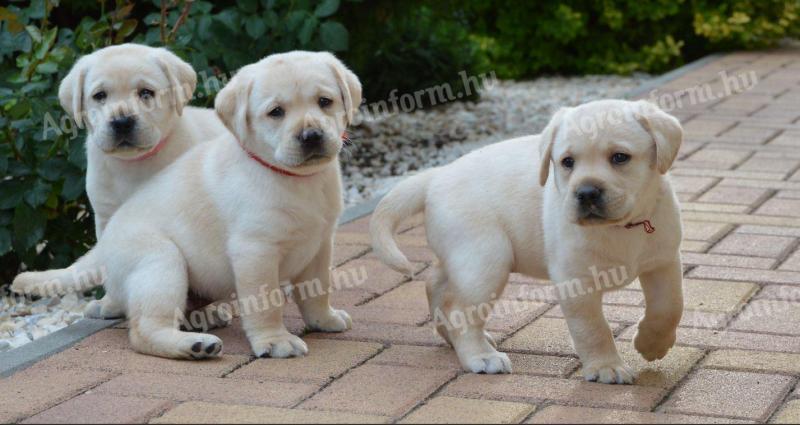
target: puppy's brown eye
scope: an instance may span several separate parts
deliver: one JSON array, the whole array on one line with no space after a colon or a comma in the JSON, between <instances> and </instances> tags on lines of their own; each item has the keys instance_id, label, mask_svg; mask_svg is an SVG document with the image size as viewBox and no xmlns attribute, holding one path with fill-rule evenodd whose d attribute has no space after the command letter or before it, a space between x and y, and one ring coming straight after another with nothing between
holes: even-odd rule
<instances>
[{"instance_id":1,"label":"puppy's brown eye","mask_svg":"<svg viewBox=\"0 0 800 425\"><path fill-rule=\"evenodd\" d=\"M625 164L626 163L630 161L631 157L630 155L623 153L616 153L612 155L611 160L612 164L619 165Z\"/></svg>"},{"instance_id":2,"label":"puppy's brown eye","mask_svg":"<svg viewBox=\"0 0 800 425\"><path fill-rule=\"evenodd\" d=\"M275 118L280 118L284 116L285 115L285 111L280 107L276 107L269 111L267 115L270 117Z\"/></svg>"},{"instance_id":3,"label":"puppy's brown eye","mask_svg":"<svg viewBox=\"0 0 800 425\"><path fill-rule=\"evenodd\" d=\"M565 157L561 162L562 166L567 169L571 169L574 167L575 161L572 157Z\"/></svg>"},{"instance_id":4,"label":"puppy's brown eye","mask_svg":"<svg viewBox=\"0 0 800 425\"><path fill-rule=\"evenodd\" d=\"M147 89L143 89L139 90L138 95L142 100L148 100L154 97L155 94L153 90Z\"/></svg>"},{"instance_id":5,"label":"puppy's brown eye","mask_svg":"<svg viewBox=\"0 0 800 425\"><path fill-rule=\"evenodd\" d=\"M96 101L99 102L101 102L107 98L107 93L104 91L100 91L96 93L91 97Z\"/></svg>"},{"instance_id":6,"label":"puppy's brown eye","mask_svg":"<svg viewBox=\"0 0 800 425\"><path fill-rule=\"evenodd\" d=\"M318 103L321 108L326 108L333 104L333 100L330 99L325 97L321 97L318 102Z\"/></svg>"}]
</instances>

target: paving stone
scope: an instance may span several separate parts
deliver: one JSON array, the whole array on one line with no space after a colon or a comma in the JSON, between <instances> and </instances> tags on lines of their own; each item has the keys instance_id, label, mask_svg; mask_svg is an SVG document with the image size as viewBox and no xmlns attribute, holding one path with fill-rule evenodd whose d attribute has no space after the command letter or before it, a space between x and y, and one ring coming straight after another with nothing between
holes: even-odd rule
<instances>
[{"instance_id":1,"label":"paving stone","mask_svg":"<svg viewBox=\"0 0 800 425\"><path fill-rule=\"evenodd\" d=\"M782 133L771 141L769 144L770 145L793 146L800 147L800 131L787 130Z\"/></svg>"},{"instance_id":2,"label":"paving stone","mask_svg":"<svg viewBox=\"0 0 800 425\"><path fill-rule=\"evenodd\" d=\"M420 326L430 320L430 315L427 310L411 309L392 309L374 306L369 304L355 307L347 310L354 322L363 322L393 324L412 326Z\"/></svg>"},{"instance_id":3,"label":"paving stone","mask_svg":"<svg viewBox=\"0 0 800 425\"><path fill-rule=\"evenodd\" d=\"M227 377L231 378L264 381L303 382L320 385L325 383L364 362L378 353L382 348L381 344L363 342L341 341L322 339L306 339L309 350L309 354L304 357L288 359L258 359L243 367L238 369Z\"/></svg>"},{"instance_id":4,"label":"paving stone","mask_svg":"<svg viewBox=\"0 0 800 425\"><path fill-rule=\"evenodd\" d=\"M751 171L760 171L781 172L788 173L794 171L800 165L800 161L795 159L783 158L771 158L757 155L749 159L739 166L736 170Z\"/></svg>"},{"instance_id":5,"label":"paving stone","mask_svg":"<svg viewBox=\"0 0 800 425\"><path fill-rule=\"evenodd\" d=\"M734 321L731 325L731 329L743 331L747 331L763 333L777 333L795 335L800 335L800 304L793 302L770 300L755 300L748 304L742 312Z\"/></svg>"},{"instance_id":6,"label":"paving stone","mask_svg":"<svg viewBox=\"0 0 800 425\"><path fill-rule=\"evenodd\" d=\"M706 416L694 416L632 411L563 406L554 405L546 407L538 412L526 423L531 424L613 424L628 423L651 424L696 424L700 423L715 424L742 423L752 423L745 421L740 421L723 418L717 418Z\"/></svg>"},{"instance_id":7,"label":"paving stone","mask_svg":"<svg viewBox=\"0 0 800 425\"><path fill-rule=\"evenodd\" d=\"M667 413L674 413L708 415L760 421L766 420L789 392L793 383L793 379L785 376L716 370L700 370L687 379L684 384L671 395L661 408Z\"/></svg>"},{"instance_id":8,"label":"paving stone","mask_svg":"<svg viewBox=\"0 0 800 425\"><path fill-rule=\"evenodd\" d=\"M398 345L393 345L369 362L376 364L404 366L431 369L444 369L461 371L461 366L453 349L448 347L429 347ZM576 358L566 357L510 353L509 357L512 362L514 374L526 374L559 377L565 377L571 374L577 367L579 363Z\"/></svg>"},{"instance_id":9,"label":"paving stone","mask_svg":"<svg viewBox=\"0 0 800 425\"><path fill-rule=\"evenodd\" d=\"M683 252L681 256L682 264L687 265L731 266L747 268L765 269L766 270L771 269L777 264L778 260L770 258L755 257L734 255L714 254L687 252Z\"/></svg>"},{"instance_id":10,"label":"paving stone","mask_svg":"<svg viewBox=\"0 0 800 425\"><path fill-rule=\"evenodd\" d=\"M760 207L756 210L756 214L759 214L773 216L783 216L800 217L800 200L796 199L784 199L774 198L767 201Z\"/></svg>"},{"instance_id":11,"label":"paving stone","mask_svg":"<svg viewBox=\"0 0 800 425\"><path fill-rule=\"evenodd\" d=\"M486 327L487 330L503 333L510 333L529 323L537 317L543 314L550 308L550 304L526 301L499 300L495 305L492 313Z\"/></svg>"},{"instance_id":12,"label":"paving stone","mask_svg":"<svg viewBox=\"0 0 800 425\"><path fill-rule=\"evenodd\" d=\"M728 233L733 229L733 225L726 223L703 222L695 221L687 221L683 220L683 233L684 239L715 242Z\"/></svg>"},{"instance_id":13,"label":"paving stone","mask_svg":"<svg viewBox=\"0 0 800 425\"><path fill-rule=\"evenodd\" d=\"M728 315L724 313L685 310L680 323L681 326L720 329L724 327L727 322ZM609 322L613 322L625 324L631 324L638 323L640 319L644 316L645 307L617 306L604 306L603 310L606 318ZM544 316L548 317L563 318L563 314L559 306L555 306Z\"/></svg>"},{"instance_id":14,"label":"paving stone","mask_svg":"<svg viewBox=\"0 0 800 425\"><path fill-rule=\"evenodd\" d=\"M737 312L740 308L759 288L757 285L745 282L733 282L702 280L684 279L683 285L684 299L684 307L689 310L728 313L732 313Z\"/></svg>"},{"instance_id":15,"label":"paving stone","mask_svg":"<svg viewBox=\"0 0 800 425\"><path fill-rule=\"evenodd\" d=\"M391 269L380 261L367 258L360 258L348 262L341 266L336 268L336 272L343 273L342 282L341 287L355 287L369 291L375 294L381 294L391 290L409 279L402 274ZM416 264L418 272L423 269L425 264Z\"/></svg>"},{"instance_id":16,"label":"paving stone","mask_svg":"<svg viewBox=\"0 0 800 425\"><path fill-rule=\"evenodd\" d=\"M716 184L720 180L713 177L700 177L682 176L670 175L669 179L675 191L679 193L685 193L696 194L704 192Z\"/></svg>"},{"instance_id":17,"label":"paving stone","mask_svg":"<svg viewBox=\"0 0 800 425\"><path fill-rule=\"evenodd\" d=\"M363 415L341 412L328 412L258 406L223 404L199 402L191 402L182 404L171 410L161 417L152 421L153 424L185 424L189 423L204 424L235 423L260 424L266 422L278 424L353 424L388 423L391 418L368 415Z\"/></svg>"},{"instance_id":18,"label":"paving stone","mask_svg":"<svg viewBox=\"0 0 800 425\"><path fill-rule=\"evenodd\" d=\"M677 345L695 347L707 349L732 349L794 353L800 353L800 339L795 336L771 335L727 330L723 331L698 328L682 328L677 329ZM631 341L635 333L635 326L631 326L617 338L621 341Z\"/></svg>"},{"instance_id":19,"label":"paving stone","mask_svg":"<svg viewBox=\"0 0 800 425\"><path fill-rule=\"evenodd\" d=\"M532 323L523 328L511 337L500 344L501 349L514 352L521 352L550 355L575 355L570 336L565 319L543 317L538 319ZM622 328L621 324L610 323L613 332Z\"/></svg>"},{"instance_id":20,"label":"paving stone","mask_svg":"<svg viewBox=\"0 0 800 425\"><path fill-rule=\"evenodd\" d=\"M96 350L92 348L80 348L74 347L47 359L41 362L41 366L56 369L75 369L85 371L105 371L119 374L124 373L163 373L200 376L222 376L250 361L249 356L237 355L224 355L220 358L197 361L168 359L136 353L129 349L119 350Z\"/></svg>"},{"instance_id":21,"label":"paving stone","mask_svg":"<svg viewBox=\"0 0 800 425\"><path fill-rule=\"evenodd\" d=\"M743 162L752 155L752 151L737 150L704 148L694 154L688 158L688 161L712 164L719 164L727 166L732 166L737 165Z\"/></svg>"},{"instance_id":22,"label":"paving stone","mask_svg":"<svg viewBox=\"0 0 800 425\"><path fill-rule=\"evenodd\" d=\"M663 359L650 362L646 361L635 349L632 344L618 344L618 349L624 361L636 371L638 375L635 382L637 386L660 388L666 391L676 386L692 369L695 365L704 355L704 351L700 349L687 347L673 347Z\"/></svg>"},{"instance_id":23,"label":"paving stone","mask_svg":"<svg viewBox=\"0 0 800 425\"><path fill-rule=\"evenodd\" d=\"M106 372L66 370L55 370L36 365L35 367L22 371L0 381L0 423L13 423L36 414L71 398L111 378L112 375Z\"/></svg>"},{"instance_id":24,"label":"paving stone","mask_svg":"<svg viewBox=\"0 0 800 425\"><path fill-rule=\"evenodd\" d=\"M160 414L172 406L171 401L134 397L125 397L91 394L84 394L38 414L22 422L24 424L68 424L72 423L95 424L107 424L146 423L152 418Z\"/></svg>"},{"instance_id":25,"label":"paving stone","mask_svg":"<svg viewBox=\"0 0 800 425\"><path fill-rule=\"evenodd\" d=\"M780 409L775 415L769 423L782 424L793 424L800 423L800 400L793 400L788 402L783 406Z\"/></svg>"},{"instance_id":26,"label":"paving stone","mask_svg":"<svg viewBox=\"0 0 800 425\"><path fill-rule=\"evenodd\" d=\"M687 136L694 137L713 137L721 133L731 127L731 123L726 121L701 118L696 118L683 125L684 131Z\"/></svg>"},{"instance_id":27,"label":"paving stone","mask_svg":"<svg viewBox=\"0 0 800 425\"><path fill-rule=\"evenodd\" d=\"M755 206L768 196L769 192L767 189L756 188L721 186L718 185L703 195L698 199L699 202L716 203L724 203L740 205Z\"/></svg>"},{"instance_id":28,"label":"paving stone","mask_svg":"<svg viewBox=\"0 0 800 425\"><path fill-rule=\"evenodd\" d=\"M761 145L766 143L774 137L779 132L776 130L768 128L751 126L744 124L740 124L722 133L717 140L726 142L743 143L757 145Z\"/></svg>"},{"instance_id":29,"label":"paving stone","mask_svg":"<svg viewBox=\"0 0 800 425\"><path fill-rule=\"evenodd\" d=\"M418 403L455 376L454 371L422 369L397 366L363 365L347 374L310 399L302 403L299 407L304 409L336 411L343 411L384 416L397 417L409 411Z\"/></svg>"},{"instance_id":30,"label":"paving stone","mask_svg":"<svg viewBox=\"0 0 800 425\"><path fill-rule=\"evenodd\" d=\"M735 350L717 350L710 353L703 361L702 366L708 368L753 372L779 373L786 374L800 374L800 355L796 354Z\"/></svg>"},{"instance_id":31,"label":"paving stone","mask_svg":"<svg viewBox=\"0 0 800 425\"><path fill-rule=\"evenodd\" d=\"M724 280L750 282L769 284L781 284L800 285L800 273L792 271L763 270L728 267L702 266L697 266L688 273L687 277L697 279Z\"/></svg>"},{"instance_id":32,"label":"paving stone","mask_svg":"<svg viewBox=\"0 0 800 425\"><path fill-rule=\"evenodd\" d=\"M756 296L757 299L780 300L796 302L800 302L800 286L776 285L766 285Z\"/></svg>"},{"instance_id":33,"label":"paving stone","mask_svg":"<svg viewBox=\"0 0 800 425\"><path fill-rule=\"evenodd\" d=\"M445 345L444 340L434 331L433 327L427 324L422 326L413 326L379 323L364 323L354 322L352 329L342 333L313 333L306 335L306 339L325 339L359 341L375 342L385 344L397 344L416 345L441 346Z\"/></svg>"},{"instance_id":34,"label":"paving stone","mask_svg":"<svg viewBox=\"0 0 800 425\"><path fill-rule=\"evenodd\" d=\"M368 306L381 309L398 309L422 311L427 313L429 309L426 292L426 283L422 281L412 281L403 284L366 304Z\"/></svg>"},{"instance_id":35,"label":"paving stone","mask_svg":"<svg viewBox=\"0 0 800 425\"><path fill-rule=\"evenodd\" d=\"M291 407L314 393L320 386L315 385L269 381L259 381L225 378L214 378L161 374L127 374L115 378L97 388L95 393L117 396L127 396L165 399L175 401L201 401L236 404L248 404L281 407Z\"/></svg>"},{"instance_id":36,"label":"paving stone","mask_svg":"<svg viewBox=\"0 0 800 425\"><path fill-rule=\"evenodd\" d=\"M212 329L209 333L218 336L223 342L224 349L224 354L250 356L254 355L249 341L246 336L242 327L240 319L238 317L232 321L230 325L223 328ZM303 336L305 332L305 323L299 317L299 313L294 303L290 303L285 307L284 314L284 324L289 332L295 335ZM351 307L333 302L332 305L338 308L350 309ZM292 315L296 315L296 317L288 317Z\"/></svg>"},{"instance_id":37,"label":"paving stone","mask_svg":"<svg viewBox=\"0 0 800 425\"><path fill-rule=\"evenodd\" d=\"M734 233L725 237L711 249L711 253L751 256L774 258L780 258L785 255L788 249L793 246L795 242L795 238L775 236L754 235Z\"/></svg>"},{"instance_id":38,"label":"paving stone","mask_svg":"<svg viewBox=\"0 0 800 425\"><path fill-rule=\"evenodd\" d=\"M745 225L737 227L736 231L737 233L756 234L783 236L800 237L800 227L795 228L787 227L768 226L750 225Z\"/></svg>"},{"instance_id":39,"label":"paving stone","mask_svg":"<svg viewBox=\"0 0 800 425\"><path fill-rule=\"evenodd\" d=\"M713 203L691 202L683 202L681 205L681 210L687 212L693 211L704 212L736 213L747 213L750 211L751 207L747 205L739 205L727 203Z\"/></svg>"},{"instance_id":40,"label":"paving stone","mask_svg":"<svg viewBox=\"0 0 800 425\"><path fill-rule=\"evenodd\" d=\"M711 243L703 241L698 241L682 240L680 248L681 252L688 252L703 253L707 252L710 247L711 247Z\"/></svg>"},{"instance_id":41,"label":"paving stone","mask_svg":"<svg viewBox=\"0 0 800 425\"><path fill-rule=\"evenodd\" d=\"M467 374L461 376L442 391L442 395L457 397L476 398L537 404L554 402L591 407L605 407L647 411L652 409L661 397L662 389L637 386L622 386L593 383L575 379L563 379L525 375L487 375Z\"/></svg>"},{"instance_id":42,"label":"paving stone","mask_svg":"<svg viewBox=\"0 0 800 425\"><path fill-rule=\"evenodd\" d=\"M339 266L354 258L358 257L368 252L370 249L369 245L362 245L357 244L353 245L338 245L334 247L333 255L333 259L332 261L334 266Z\"/></svg>"},{"instance_id":43,"label":"paving stone","mask_svg":"<svg viewBox=\"0 0 800 425\"><path fill-rule=\"evenodd\" d=\"M514 424L522 421L535 410L535 406L519 403L446 397L436 397L410 414L398 423L420 424L457 423L474 424L493 423Z\"/></svg>"}]
</instances>

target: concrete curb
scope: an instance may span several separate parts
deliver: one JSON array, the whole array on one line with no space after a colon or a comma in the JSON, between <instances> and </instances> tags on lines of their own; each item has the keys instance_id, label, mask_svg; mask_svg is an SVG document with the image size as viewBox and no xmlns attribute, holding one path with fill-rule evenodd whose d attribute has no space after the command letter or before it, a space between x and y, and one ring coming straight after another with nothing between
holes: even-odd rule
<instances>
[{"instance_id":1,"label":"concrete curb","mask_svg":"<svg viewBox=\"0 0 800 425\"><path fill-rule=\"evenodd\" d=\"M0 377L7 377L40 361L67 349L75 344L97 332L115 325L121 322L121 320L103 320L83 319L65 328L18 348L0 354ZM667 83L703 66L723 56L722 54L711 54L660 76L626 94L625 98L631 99L639 97ZM373 211L384 195L380 195L370 200L346 209L338 221L340 225L346 224L368 215Z\"/></svg>"}]
</instances>

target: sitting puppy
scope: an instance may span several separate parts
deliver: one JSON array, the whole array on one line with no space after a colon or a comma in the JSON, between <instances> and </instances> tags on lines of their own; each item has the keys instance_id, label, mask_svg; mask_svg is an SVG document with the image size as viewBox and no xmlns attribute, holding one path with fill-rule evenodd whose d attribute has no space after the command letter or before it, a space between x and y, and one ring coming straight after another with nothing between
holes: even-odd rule
<instances>
[{"instance_id":1,"label":"sitting puppy","mask_svg":"<svg viewBox=\"0 0 800 425\"><path fill-rule=\"evenodd\" d=\"M114 315L125 314L130 320L130 339L135 351L170 358L196 359L219 356L223 343L213 334L180 332L176 317L182 316L188 291L213 300L227 299L235 292L244 329L256 355L278 357L303 356L307 351L306 343L286 330L282 317L284 287L293 294L308 328L323 331L340 332L352 327L348 313L330 308L328 295L334 230L343 204L338 154L342 146L341 136L360 105L361 86L356 76L329 53L295 52L270 56L254 64L243 67L217 96L215 110L232 133L195 147L143 186L111 218L93 253L108 270L107 294L98 307L87 307ZM314 281L322 293L301 292L296 285Z\"/></svg>"},{"instance_id":2,"label":"sitting puppy","mask_svg":"<svg viewBox=\"0 0 800 425\"><path fill-rule=\"evenodd\" d=\"M473 152L444 167L423 172L402 182L379 203L371 223L373 247L388 265L407 273L412 268L392 237L401 220L424 209L428 241L440 261L437 280L428 284L429 305L439 333L453 346L464 369L477 373L511 373L511 364L484 329L487 313L503 290L511 272L559 282L559 298L586 380L607 383L632 383L634 374L618 355L613 336L602 310L603 292L619 288L639 277L647 306L633 344L647 361L663 358L674 343L682 311L682 270L679 252L681 225L677 200L665 175L677 155L682 139L682 129L678 120L646 102L604 100L559 110L541 135L524 137L491 145ZM616 271L623 281L614 288L596 277L604 271Z\"/></svg>"},{"instance_id":3,"label":"sitting puppy","mask_svg":"<svg viewBox=\"0 0 800 425\"><path fill-rule=\"evenodd\" d=\"M59 99L62 106L79 125L88 128L86 189L94 214L96 233L98 240L112 215L140 186L192 147L227 131L212 109L185 107L194 93L197 77L191 66L166 49L134 44L124 44L101 49L79 59L61 83L59 90ZM94 254L90 252L67 269L22 273L13 281L12 290L19 293L47 296L86 290L103 283Z\"/></svg>"}]
</instances>

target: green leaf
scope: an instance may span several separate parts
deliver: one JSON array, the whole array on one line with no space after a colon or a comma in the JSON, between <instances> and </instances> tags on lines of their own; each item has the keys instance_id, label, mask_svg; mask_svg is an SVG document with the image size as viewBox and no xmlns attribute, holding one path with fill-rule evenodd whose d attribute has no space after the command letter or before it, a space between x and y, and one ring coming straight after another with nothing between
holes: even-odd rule
<instances>
[{"instance_id":1,"label":"green leaf","mask_svg":"<svg viewBox=\"0 0 800 425\"><path fill-rule=\"evenodd\" d=\"M5 180L0 182L0 209L8 209L16 207L22 201L25 191L24 183L19 180Z\"/></svg>"},{"instance_id":2,"label":"green leaf","mask_svg":"<svg viewBox=\"0 0 800 425\"><path fill-rule=\"evenodd\" d=\"M298 39L303 47L304 46L307 45L310 41L312 37L317 26L318 22L317 18L313 16L309 16L304 22L298 33Z\"/></svg>"},{"instance_id":3,"label":"green leaf","mask_svg":"<svg viewBox=\"0 0 800 425\"><path fill-rule=\"evenodd\" d=\"M24 196L25 201L31 206L35 208L43 204L47 201L49 194L52 189L51 185L41 180L37 180L34 184L32 189L26 192Z\"/></svg>"},{"instance_id":4,"label":"green leaf","mask_svg":"<svg viewBox=\"0 0 800 425\"><path fill-rule=\"evenodd\" d=\"M316 8L314 12L315 16L322 18L328 17L334 14L339 8L340 4L340 0L323 0Z\"/></svg>"},{"instance_id":5,"label":"green leaf","mask_svg":"<svg viewBox=\"0 0 800 425\"><path fill-rule=\"evenodd\" d=\"M37 72L43 74L54 74L58 72L58 64L54 62L42 62L37 66L36 71Z\"/></svg>"},{"instance_id":6,"label":"green leaf","mask_svg":"<svg viewBox=\"0 0 800 425\"><path fill-rule=\"evenodd\" d=\"M258 0L237 0L237 4L242 11L248 14L253 14L257 12L258 8Z\"/></svg>"},{"instance_id":7,"label":"green leaf","mask_svg":"<svg viewBox=\"0 0 800 425\"><path fill-rule=\"evenodd\" d=\"M75 173L71 173L66 176L62 190L62 195L66 200L71 201L75 200L84 193L85 187L85 178L83 175Z\"/></svg>"},{"instance_id":8,"label":"green leaf","mask_svg":"<svg viewBox=\"0 0 800 425\"><path fill-rule=\"evenodd\" d=\"M44 235L47 222L45 215L40 211L34 209L24 203L20 203L15 210L13 227L16 248L20 251L25 251L32 248L41 241Z\"/></svg>"},{"instance_id":9,"label":"green leaf","mask_svg":"<svg viewBox=\"0 0 800 425\"><path fill-rule=\"evenodd\" d=\"M9 252L12 248L11 234L8 229L0 227L0 255L3 255Z\"/></svg>"},{"instance_id":10,"label":"green leaf","mask_svg":"<svg viewBox=\"0 0 800 425\"><path fill-rule=\"evenodd\" d=\"M258 39L263 36L266 32L266 25L259 15L250 15L245 21L245 29L249 36L253 39Z\"/></svg>"},{"instance_id":11,"label":"green leaf","mask_svg":"<svg viewBox=\"0 0 800 425\"><path fill-rule=\"evenodd\" d=\"M344 51L348 49L349 41L349 34L345 26L337 22L329 22L331 21L323 23L320 27L320 39L323 46L326 50L337 51Z\"/></svg>"}]
</instances>

